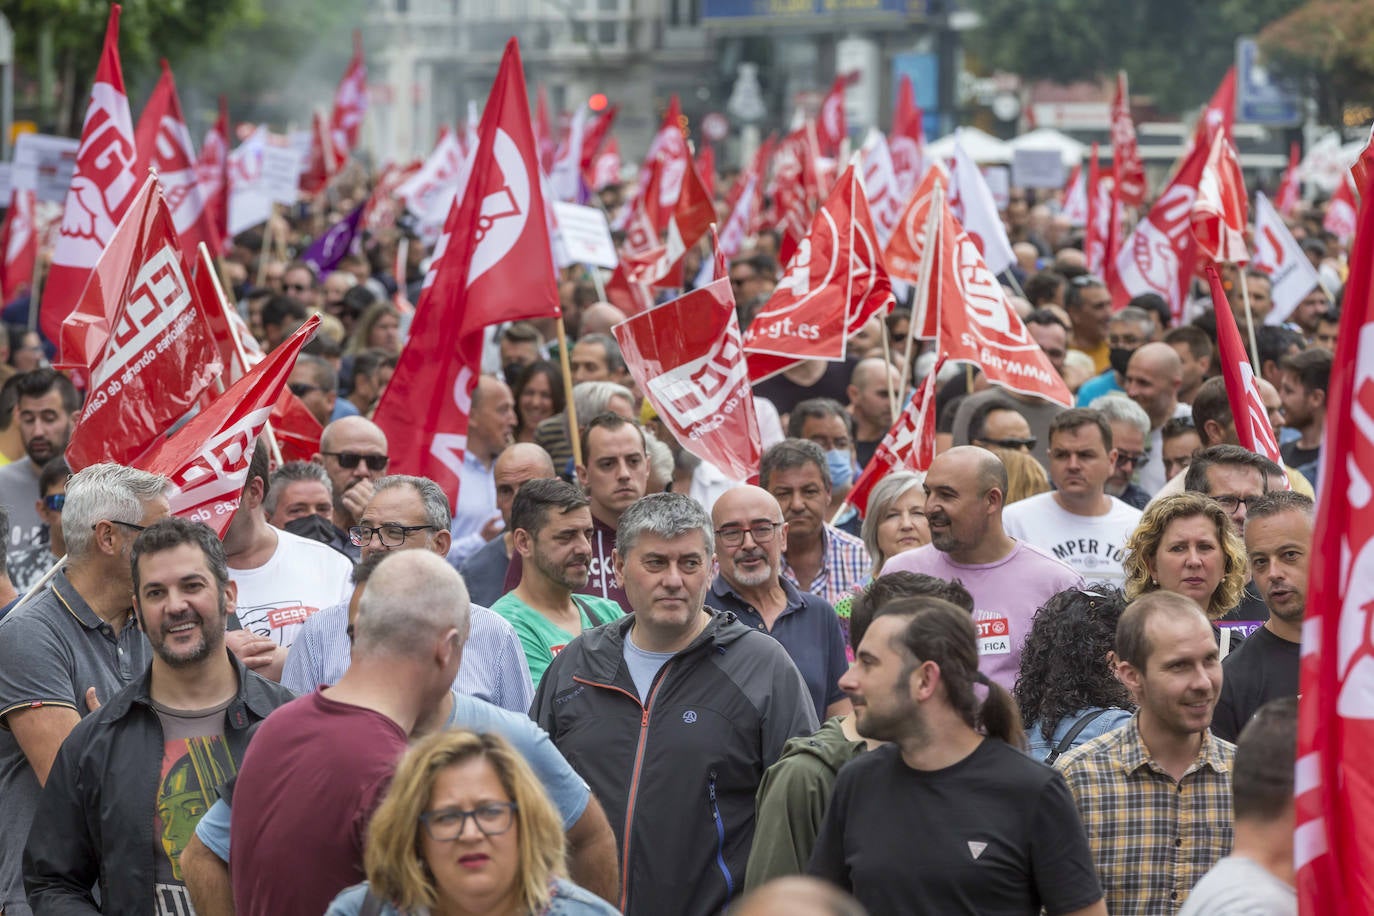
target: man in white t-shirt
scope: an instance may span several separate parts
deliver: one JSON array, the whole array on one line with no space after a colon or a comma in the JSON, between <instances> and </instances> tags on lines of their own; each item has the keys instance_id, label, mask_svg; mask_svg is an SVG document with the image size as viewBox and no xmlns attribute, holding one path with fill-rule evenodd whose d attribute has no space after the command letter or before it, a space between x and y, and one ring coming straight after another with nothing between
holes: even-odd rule
<instances>
[{"instance_id":1,"label":"man in white t-shirt","mask_svg":"<svg viewBox=\"0 0 1374 916\"><path fill-rule=\"evenodd\" d=\"M979 630L980 672L1009 690L1013 687L1019 671L1021 651L1036 611L1055 593L1084 585L1082 577L1071 567L1037 547L1009 536L1002 525L1008 472L994 453L977 446L957 446L935 457L923 483L927 496L925 510L931 533L931 544L893 556L882 569L881 574L903 571L928 574L947 581L960 580L975 600L974 621Z\"/></svg>"},{"instance_id":2,"label":"man in white t-shirt","mask_svg":"<svg viewBox=\"0 0 1374 916\"><path fill-rule=\"evenodd\" d=\"M1115 466L1117 452L1113 446L1112 427L1099 411L1077 407L1057 415L1049 427L1049 474L1056 490L1026 498L1007 507L1002 518L1007 534L1040 548L1076 569L1089 582L1121 587L1124 581L1125 542L1140 520L1142 512L1105 493L1105 485Z\"/></svg>"},{"instance_id":3,"label":"man in white t-shirt","mask_svg":"<svg viewBox=\"0 0 1374 916\"><path fill-rule=\"evenodd\" d=\"M230 579L236 583L238 596L227 639L232 651L248 666L263 676L279 681L288 650L306 619L321 609L347 601L352 592L352 563L342 554L327 545L270 526L262 504L269 484L267 448L258 440L238 509L223 538Z\"/></svg>"}]
</instances>

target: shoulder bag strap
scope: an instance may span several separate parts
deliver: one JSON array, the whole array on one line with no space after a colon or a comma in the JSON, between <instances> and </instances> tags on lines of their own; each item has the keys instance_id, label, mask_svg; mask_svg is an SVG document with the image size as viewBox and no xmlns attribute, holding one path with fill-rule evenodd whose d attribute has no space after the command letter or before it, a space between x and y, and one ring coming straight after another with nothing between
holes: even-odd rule
<instances>
[{"instance_id":1,"label":"shoulder bag strap","mask_svg":"<svg viewBox=\"0 0 1374 916\"><path fill-rule=\"evenodd\" d=\"M1051 765L1065 752L1071 748L1075 739L1079 736L1086 727L1106 712L1110 708L1099 708L1086 713L1078 719L1069 731L1054 748L1046 758L1045 763Z\"/></svg>"}]
</instances>

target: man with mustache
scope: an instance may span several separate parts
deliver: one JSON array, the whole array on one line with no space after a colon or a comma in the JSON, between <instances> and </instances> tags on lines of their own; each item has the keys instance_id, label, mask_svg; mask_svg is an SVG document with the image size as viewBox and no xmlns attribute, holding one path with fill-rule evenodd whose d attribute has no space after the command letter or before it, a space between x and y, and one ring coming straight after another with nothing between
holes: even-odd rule
<instances>
[{"instance_id":1,"label":"man with mustache","mask_svg":"<svg viewBox=\"0 0 1374 916\"><path fill-rule=\"evenodd\" d=\"M820 597L803 592L781 575L782 551L788 529L777 501L767 490L743 484L724 492L712 507L712 521L716 536L715 553L719 571L710 589L710 605L733 613L746 625L769 633L782 645L802 673L820 721L849 713L852 708L837 684L847 667L843 633L833 607Z\"/></svg>"},{"instance_id":2,"label":"man with mustache","mask_svg":"<svg viewBox=\"0 0 1374 916\"><path fill-rule=\"evenodd\" d=\"M491 609L509 621L521 639L533 683L537 686L551 661L566 645L584 631L624 616L618 602L592 595L573 594L587 585L592 557L593 520L588 498L570 483L556 479L532 479L519 486L511 510L512 544L523 560L520 584L493 604Z\"/></svg>"},{"instance_id":3,"label":"man with mustache","mask_svg":"<svg viewBox=\"0 0 1374 916\"><path fill-rule=\"evenodd\" d=\"M61 457L67 447L80 406L80 397L69 379L52 369L42 368L31 371L17 378L17 404L15 412L25 453L24 457L0 468L0 501L8 507L10 514L9 530L3 533L11 549L30 546L44 537L44 524L35 506L40 497L39 476L44 464L56 457Z\"/></svg>"},{"instance_id":4,"label":"man with mustache","mask_svg":"<svg viewBox=\"0 0 1374 916\"><path fill-rule=\"evenodd\" d=\"M220 541L208 526L173 517L161 520L139 535L132 552L134 607L152 650L151 662L141 678L112 697L74 728L59 752L44 789L26 852L25 877L31 905L36 909L97 911L92 888L101 888L100 912L187 912L190 905L179 859L202 814L215 801L220 784L238 771L253 726L295 695L249 670L225 648L225 626L237 596ZM132 840L137 836L152 840L152 848Z\"/></svg>"},{"instance_id":5,"label":"man with mustache","mask_svg":"<svg viewBox=\"0 0 1374 916\"><path fill-rule=\"evenodd\" d=\"M1236 747L1212 734L1209 727L1224 678L1219 651L1209 620L1194 600L1170 591L1154 591L1131 603L1119 620L1116 633L1117 676L1139 702L1138 713L1129 722L1062 755L1056 763L1076 799L1111 912L1168 916L1177 912L1193 887L1232 847L1232 806L1231 777Z\"/></svg>"}]
</instances>

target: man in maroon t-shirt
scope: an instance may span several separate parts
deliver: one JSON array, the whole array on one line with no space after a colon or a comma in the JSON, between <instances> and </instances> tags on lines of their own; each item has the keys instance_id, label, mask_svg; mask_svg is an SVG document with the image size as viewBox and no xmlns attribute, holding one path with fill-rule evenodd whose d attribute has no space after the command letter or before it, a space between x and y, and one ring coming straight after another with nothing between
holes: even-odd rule
<instances>
[{"instance_id":1,"label":"man in maroon t-shirt","mask_svg":"<svg viewBox=\"0 0 1374 916\"><path fill-rule=\"evenodd\" d=\"M322 913L340 890L361 880L365 830L416 725L433 718L449 691L457 672L468 627L469 600L461 577L445 560L427 551L400 551L383 559L364 588L355 625L353 663L338 682L280 708L261 725L246 752L233 793L230 871L236 912L241 916Z\"/></svg>"}]
</instances>

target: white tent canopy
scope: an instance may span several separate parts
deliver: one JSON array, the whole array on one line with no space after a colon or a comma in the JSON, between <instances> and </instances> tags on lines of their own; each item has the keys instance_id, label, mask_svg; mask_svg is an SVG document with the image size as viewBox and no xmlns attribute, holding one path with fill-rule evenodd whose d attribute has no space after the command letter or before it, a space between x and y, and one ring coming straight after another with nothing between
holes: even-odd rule
<instances>
[{"instance_id":1,"label":"white tent canopy","mask_svg":"<svg viewBox=\"0 0 1374 916\"><path fill-rule=\"evenodd\" d=\"M1012 157L1012 149L1009 144L979 129L970 127L961 127L953 133L929 144L926 149L928 155L944 160L953 155L954 146L957 141L974 162L981 165L990 164L1010 164Z\"/></svg>"},{"instance_id":2,"label":"white tent canopy","mask_svg":"<svg viewBox=\"0 0 1374 916\"><path fill-rule=\"evenodd\" d=\"M1089 151L1088 146L1059 131L1049 128L1040 128L1014 138L1007 145L1013 150L1053 150L1059 152L1065 168L1069 169L1080 164Z\"/></svg>"}]
</instances>

